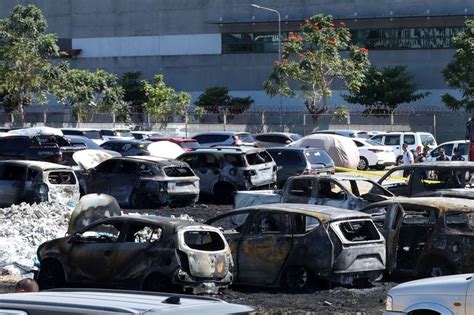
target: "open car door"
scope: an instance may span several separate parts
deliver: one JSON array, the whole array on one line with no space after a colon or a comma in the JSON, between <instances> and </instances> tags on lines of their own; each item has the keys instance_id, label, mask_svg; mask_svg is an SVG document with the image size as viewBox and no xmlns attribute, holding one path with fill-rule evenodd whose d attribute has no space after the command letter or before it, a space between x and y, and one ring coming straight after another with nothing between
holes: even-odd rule
<instances>
[{"instance_id":1,"label":"open car door","mask_svg":"<svg viewBox=\"0 0 474 315\"><path fill-rule=\"evenodd\" d=\"M400 230L401 226L405 213L402 207L399 203L394 203L388 207L383 226L382 233L385 238L386 242L386 270L390 275L397 267L397 253L399 237Z\"/></svg>"}]
</instances>

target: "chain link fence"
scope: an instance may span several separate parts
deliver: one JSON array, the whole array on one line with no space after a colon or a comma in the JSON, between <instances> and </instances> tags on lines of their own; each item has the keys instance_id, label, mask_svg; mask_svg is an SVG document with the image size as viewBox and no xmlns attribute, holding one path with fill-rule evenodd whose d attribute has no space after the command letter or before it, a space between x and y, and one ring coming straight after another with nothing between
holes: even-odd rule
<instances>
[{"instance_id":1,"label":"chain link fence","mask_svg":"<svg viewBox=\"0 0 474 315\"><path fill-rule=\"evenodd\" d=\"M457 139L463 139L465 132L465 126L470 114L462 112L442 111L408 112L398 112L392 115L383 117L372 115L365 115L360 112L351 112L345 117L338 117L333 114L322 114L316 122L308 112L284 110L249 110L236 113L218 110L203 114L190 110L184 115L179 115L171 117L165 122L158 121L151 116L143 113L133 113L127 120L112 113L97 113L84 115L80 121L69 112L26 112L23 121L12 114L0 112L0 122L6 127L17 127L46 125L54 127L84 127L99 128L122 127L137 128L149 130L160 130L170 133L177 133L181 136L185 135L190 136L200 132L213 131L247 131L252 133L269 132L292 132L304 135L309 134L316 128L322 129L347 129L377 131L423 131L433 133L439 142Z\"/></svg>"}]
</instances>

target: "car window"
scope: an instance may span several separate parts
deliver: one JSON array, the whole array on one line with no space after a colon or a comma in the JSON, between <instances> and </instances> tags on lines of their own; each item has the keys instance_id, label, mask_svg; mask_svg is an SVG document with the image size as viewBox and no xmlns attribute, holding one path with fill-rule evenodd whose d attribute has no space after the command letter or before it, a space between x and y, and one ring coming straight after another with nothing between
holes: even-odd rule
<instances>
[{"instance_id":1,"label":"car window","mask_svg":"<svg viewBox=\"0 0 474 315\"><path fill-rule=\"evenodd\" d=\"M385 145L400 145L400 136L398 135L386 135L385 138Z\"/></svg>"},{"instance_id":2,"label":"car window","mask_svg":"<svg viewBox=\"0 0 474 315\"><path fill-rule=\"evenodd\" d=\"M238 134L237 135L241 141L247 143L251 143L255 142L255 140L251 134L245 134L247 133L241 134L240 133Z\"/></svg>"},{"instance_id":3,"label":"car window","mask_svg":"<svg viewBox=\"0 0 474 315\"><path fill-rule=\"evenodd\" d=\"M86 230L80 234L81 238L81 242L82 241L101 243L115 242L118 240L122 226L122 222L105 222L94 226Z\"/></svg>"},{"instance_id":4,"label":"car window","mask_svg":"<svg viewBox=\"0 0 474 315\"><path fill-rule=\"evenodd\" d=\"M383 136L379 135L375 136L374 136L369 139L377 142L378 142L378 145L382 144L382 140Z\"/></svg>"},{"instance_id":5,"label":"car window","mask_svg":"<svg viewBox=\"0 0 474 315\"><path fill-rule=\"evenodd\" d=\"M248 163L250 165L255 165L262 164L266 163L273 162L273 161L270 155L265 151L259 151L261 152L254 153L250 153L245 155Z\"/></svg>"},{"instance_id":6,"label":"car window","mask_svg":"<svg viewBox=\"0 0 474 315\"><path fill-rule=\"evenodd\" d=\"M186 231L184 234L184 243L190 248L195 250L206 251L220 251L225 249L225 243L223 239L219 233L212 231L201 230L197 231Z\"/></svg>"},{"instance_id":7,"label":"car window","mask_svg":"<svg viewBox=\"0 0 474 315\"><path fill-rule=\"evenodd\" d=\"M268 151L268 152L272 157L275 162L279 165L294 165L305 164L305 162L302 156L301 155L300 151L294 150L270 150L272 151Z\"/></svg>"},{"instance_id":8,"label":"car window","mask_svg":"<svg viewBox=\"0 0 474 315\"><path fill-rule=\"evenodd\" d=\"M446 144L444 147L446 155L451 156L453 153L454 144L452 143L450 144Z\"/></svg>"},{"instance_id":9,"label":"car window","mask_svg":"<svg viewBox=\"0 0 474 315\"><path fill-rule=\"evenodd\" d=\"M83 136L83 132L78 130L62 130L62 131L64 135L68 135Z\"/></svg>"},{"instance_id":10,"label":"car window","mask_svg":"<svg viewBox=\"0 0 474 315\"><path fill-rule=\"evenodd\" d=\"M356 140L353 140L357 147L363 147L364 145L365 144L361 142Z\"/></svg>"},{"instance_id":11,"label":"car window","mask_svg":"<svg viewBox=\"0 0 474 315\"><path fill-rule=\"evenodd\" d=\"M308 232L314 229L320 225L320 221L317 218L309 216L297 214L293 214L293 232L296 234L303 234Z\"/></svg>"},{"instance_id":12,"label":"car window","mask_svg":"<svg viewBox=\"0 0 474 315\"><path fill-rule=\"evenodd\" d=\"M289 189L288 194L297 197L305 197L309 198L312 196L313 186L313 180L309 179L302 178L300 179L296 178L291 181L291 184Z\"/></svg>"},{"instance_id":13,"label":"car window","mask_svg":"<svg viewBox=\"0 0 474 315\"><path fill-rule=\"evenodd\" d=\"M132 133L130 132L132 131L126 130L115 130L115 134L120 137L133 137Z\"/></svg>"},{"instance_id":14,"label":"car window","mask_svg":"<svg viewBox=\"0 0 474 315\"><path fill-rule=\"evenodd\" d=\"M24 166L15 165L11 164L2 164L0 168L0 180L11 181L24 181L26 178L26 167Z\"/></svg>"},{"instance_id":15,"label":"car window","mask_svg":"<svg viewBox=\"0 0 474 315\"><path fill-rule=\"evenodd\" d=\"M404 140L403 142L408 144L409 145L413 145L417 142L415 140L415 135L404 135Z\"/></svg>"},{"instance_id":16,"label":"car window","mask_svg":"<svg viewBox=\"0 0 474 315\"><path fill-rule=\"evenodd\" d=\"M27 173L27 180L30 181L35 179L40 173L38 170L30 168L28 168Z\"/></svg>"},{"instance_id":17,"label":"car window","mask_svg":"<svg viewBox=\"0 0 474 315\"><path fill-rule=\"evenodd\" d=\"M227 140L232 136L228 135L213 135L206 134L202 135L198 135L192 138L195 139L198 143L202 144L218 142L223 142Z\"/></svg>"},{"instance_id":18,"label":"car window","mask_svg":"<svg viewBox=\"0 0 474 315\"><path fill-rule=\"evenodd\" d=\"M167 167L163 168L164 172L165 172L166 176L173 177L185 177L194 176L194 174L190 168L185 166L169 166L171 167Z\"/></svg>"},{"instance_id":19,"label":"car window","mask_svg":"<svg viewBox=\"0 0 474 315\"><path fill-rule=\"evenodd\" d=\"M123 160L118 163L118 166L115 172L119 174L136 174L138 169L137 168L137 163L129 161L125 161Z\"/></svg>"},{"instance_id":20,"label":"car window","mask_svg":"<svg viewBox=\"0 0 474 315\"><path fill-rule=\"evenodd\" d=\"M445 223L446 227L470 233L474 232L474 211L449 211L445 213Z\"/></svg>"},{"instance_id":21,"label":"car window","mask_svg":"<svg viewBox=\"0 0 474 315\"><path fill-rule=\"evenodd\" d=\"M183 148L192 149L196 149L201 147L197 141L184 141L179 143L179 145Z\"/></svg>"},{"instance_id":22,"label":"car window","mask_svg":"<svg viewBox=\"0 0 474 315\"><path fill-rule=\"evenodd\" d=\"M467 155L468 153L468 145L465 143L459 143L458 146L459 151L461 155Z\"/></svg>"},{"instance_id":23,"label":"car window","mask_svg":"<svg viewBox=\"0 0 474 315\"><path fill-rule=\"evenodd\" d=\"M285 213L271 212L264 212L259 215L252 225L251 234L290 234L290 222L289 215Z\"/></svg>"},{"instance_id":24,"label":"car window","mask_svg":"<svg viewBox=\"0 0 474 315\"><path fill-rule=\"evenodd\" d=\"M101 131L85 131L84 134L84 136L90 139L102 139L100 132Z\"/></svg>"},{"instance_id":25,"label":"car window","mask_svg":"<svg viewBox=\"0 0 474 315\"><path fill-rule=\"evenodd\" d=\"M433 136L428 134L423 134L419 136L423 145L435 146L436 144L436 142Z\"/></svg>"},{"instance_id":26,"label":"car window","mask_svg":"<svg viewBox=\"0 0 474 315\"><path fill-rule=\"evenodd\" d=\"M179 160L187 163L191 168L195 169L199 167L200 165L200 161L199 163L200 158L200 154L191 154L189 155L183 155L178 158Z\"/></svg>"},{"instance_id":27,"label":"car window","mask_svg":"<svg viewBox=\"0 0 474 315\"><path fill-rule=\"evenodd\" d=\"M106 160L98 165L96 168L96 172L99 173L113 173L113 172L118 161L116 160Z\"/></svg>"},{"instance_id":28,"label":"car window","mask_svg":"<svg viewBox=\"0 0 474 315\"><path fill-rule=\"evenodd\" d=\"M296 141L302 138L300 135L296 134L293 134L289 136L291 140Z\"/></svg>"},{"instance_id":29,"label":"car window","mask_svg":"<svg viewBox=\"0 0 474 315\"><path fill-rule=\"evenodd\" d=\"M241 233L244 225L248 217L249 213L247 212L243 212L241 213L231 214L223 217L210 223L210 225L222 229L224 234L230 234Z\"/></svg>"},{"instance_id":30,"label":"car window","mask_svg":"<svg viewBox=\"0 0 474 315\"><path fill-rule=\"evenodd\" d=\"M333 166L334 162L330 156L328 155L326 151L322 150L318 150L308 149L310 150L305 150L305 156L309 163L312 164L323 164L326 166Z\"/></svg>"},{"instance_id":31,"label":"car window","mask_svg":"<svg viewBox=\"0 0 474 315\"><path fill-rule=\"evenodd\" d=\"M224 154L223 157L225 161L235 167L243 167L245 163L241 154Z\"/></svg>"},{"instance_id":32,"label":"car window","mask_svg":"<svg viewBox=\"0 0 474 315\"><path fill-rule=\"evenodd\" d=\"M343 200L347 198L346 193L342 187L337 183L325 179L321 179L320 181L319 179L319 198L326 198L330 199Z\"/></svg>"},{"instance_id":33,"label":"car window","mask_svg":"<svg viewBox=\"0 0 474 315\"><path fill-rule=\"evenodd\" d=\"M114 132L111 130L101 130L101 135L110 136L114 136Z\"/></svg>"},{"instance_id":34,"label":"car window","mask_svg":"<svg viewBox=\"0 0 474 315\"><path fill-rule=\"evenodd\" d=\"M162 237L163 231L162 227L158 226L150 225L146 225L138 223L130 225L128 229L127 234L125 238L125 242L134 243L152 243L159 242Z\"/></svg>"}]
</instances>

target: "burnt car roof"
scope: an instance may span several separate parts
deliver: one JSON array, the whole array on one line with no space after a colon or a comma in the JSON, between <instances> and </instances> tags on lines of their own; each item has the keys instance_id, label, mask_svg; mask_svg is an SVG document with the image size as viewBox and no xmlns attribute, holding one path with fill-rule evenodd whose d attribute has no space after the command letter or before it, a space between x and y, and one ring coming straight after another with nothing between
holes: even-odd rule
<instances>
[{"instance_id":1,"label":"burnt car roof","mask_svg":"<svg viewBox=\"0 0 474 315\"><path fill-rule=\"evenodd\" d=\"M465 168L474 168L474 162L460 161L433 161L431 162L425 162L406 165L401 165L393 168L390 170L401 170L409 168L417 169L420 168L440 169Z\"/></svg>"},{"instance_id":2,"label":"burnt car roof","mask_svg":"<svg viewBox=\"0 0 474 315\"><path fill-rule=\"evenodd\" d=\"M127 214L129 215L124 215L107 218L102 220L110 220L108 219L119 221L133 221L146 223L167 225L171 227L182 226L197 225L201 225L203 224L188 220L184 220L177 218L166 217L162 216L150 215L141 215Z\"/></svg>"},{"instance_id":3,"label":"burnt car roof","mask_svg":"<svg viewBox=\"0 0 474 315\"><path fill-rule=\"evenodd\" d=\"M436 208L443 212L452 211L474 211L474 200L464 199L458 198L436 197L395 197L388 200L374 203L369 206L371 208L379 205L381 206L396 203L431 207Z\"/></svg>"},{"instance_id":4,"label":"burnt car roof","mask_svg":"<svg viewBox=\"0 0 474 315\"><path fill-rule=\"evenodd\" d=\"M227 213L250 209L253 210L280 211L309 215L310 216L317 217L320 221L325 222L342 219L353 218L370 218L370 215L357 211L350 210L337 208L335 207L319 205L302 204L288 203L276 203L272 204L268 204L255 206L251 206L237 209L231 211Z\"/></svg>"},{"instance_id":5,"label":"burnt car roof","mask_svg":"<svg viewBox=\"0 0 474 315\"><path fill-rule=\"evenodd\" d=\"M5 161L0 161L1 164L5 163L21 165L22 166L37 168L43 170L50 170L54 169L54 170L58 169L67 170L72 170L72 168L68 166L47 162L40 161L22 160L3 160Z\"/></svg>"},{"instance_id":6,"label":"burnt car roof","mask_svg":"<svg viewBox=\"0 0 474 315\"><path fill-rule=\"evenodd\" d=\"M155 157L145 156L129 156L125 157L114 157L110 159L119 160L123 160L135 162L148 162L155 163L159 165L164 167L167 166L188 166L188 164L184 162L177 160L171 159L167 159Z\"/></svg>"}]
</instances>

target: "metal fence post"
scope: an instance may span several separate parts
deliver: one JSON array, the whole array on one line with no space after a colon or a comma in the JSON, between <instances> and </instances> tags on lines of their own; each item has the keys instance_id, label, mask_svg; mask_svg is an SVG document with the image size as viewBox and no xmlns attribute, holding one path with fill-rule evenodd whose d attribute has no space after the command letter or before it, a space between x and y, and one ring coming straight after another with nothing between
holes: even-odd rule
<instances>
[{"instance_id":1,"label":"metal fence post","mask_svg":"<svg viewBox=\"0 0 474 315\"><path fill-rule=\"evenodd\" d=\"M435 138L436 140L437 134L437 117L435 113L433 113L433 135Z\"/></svg>"},{"instance_id":2,"label":"metal fence post","mask_svg":"<svg viewBox=\"0 0 474 315\"><path fill-rule=\"evenodd\" d=\"M303 134L305 137L306 133L306 113L303 113Z\"/></svg>"},{"instance_id":3,"label":"metal fence post","mask_svg":"<svg viewBox=\"0 0 474 315\"><path fill-rule=\"evenodd\" d=\"M115 112L112 112L112 120L113 128L115 128L116 124L116 117Z\"/></svg>"},{"instance_id":4,"label":"metal fence post","mask_svg":"<svg viewBox=\"0 0 474 315\"><path fill-rule=\"evenodd\" d=\"M227 112L226 108L224 108L223 115L223 130L226 131L227 117Z\"/></svg>"},{"instance_id":5,"label":"metal fence post","mask_svg":"<svg viewBox=\"0 0 474 315\"><path fill-rule=\"evenodd\" d=\"M351 119L350 114L349 112L347 115L347 121L348 129L352 129L350 127L351 123Z\"/></svg>"},{"instance_id":6,"label":"metal fence post","mask_svg":"<svg viewBox=\"0 0 474 315\"><path fill-rule=\"evenodd\" d=\"M261 116L262 131L265 133L267 132L267 128L265 120L265 111L262 111Z\"/></svg>"},{"instance_id":7,"label":"metal fence post","mask_svg":"<svg viewBox=\"0 0 474 315\"><path fill-rule=\"evenodd\" d=\"M391 126L390 130L393 131L394 131L394 116L393 111L390 116L391 123L390 121Z\"/></svg>"},{"instance_id":8,"label":"metal fence post","mask_svg":"<svg viewBox=\"0 0 474 315\"><path fill-rule=\"evenodd\" d=\"M185 109L185 137L188 138L188 112L189 104Z\"/></svg>"}]
</instances>

